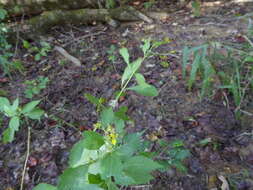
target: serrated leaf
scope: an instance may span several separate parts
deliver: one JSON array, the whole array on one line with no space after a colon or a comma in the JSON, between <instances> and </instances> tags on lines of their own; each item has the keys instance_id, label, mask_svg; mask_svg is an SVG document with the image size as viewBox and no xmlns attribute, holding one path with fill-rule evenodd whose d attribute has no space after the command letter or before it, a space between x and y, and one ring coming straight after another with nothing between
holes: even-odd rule
<instances>
[{"instance_id":1,"label":"serrated leaf","mask_svg":"<svg viewBox=\"0 0 253 190\"><path fill-rule=\"evenodd\" d=\"M124 163L123 168L123 169L126 175L131 177L135 181L134 184L144 184L148 182L153 178L150 174L150 172L151 172L162 167L162 166L150 159L143 156L135 156L130 158Z\"/></svg>"},{"instance_id":2,"label":"serrated leaf","mask_svg":"<svg viewBox=\"0 0 253 190\"><path fill-rule=\"evenodd\" d=\"M130 64L129 57L128 49L126 48L121 48L119 51L120 55L122 56L124 60L127 64L128 66Z\"/></svg>"},{"instance_id":3,"label":"serrated leaf","mask_svg":"<svg viewBox=\"0 0 253 190\"><path fill-rule=\"evenodd\" d=\"M87 164L93 160L96 160L98 158L98 154L97 151L93 150L89 150L84 147L85 145L85 139L82 140L76 143L73 147L70 152L69 161L69 166L73 168L82 165Z\"/></svg>"},{"instance_id":4,"label":"serrated leaf","mask_svg":"<svg viewBox=\"0 0 253 190\"><path fill-rule=\"evenodd\" d=\"M0 97L0 111L3 112L4 110L4 106L10 107L10 103L8 99L4 97Z\"/></svg>"},{"instance_id":5,"label":"serrated leaf","mask_svg":"<svg viewBox=\"0 0 253 190\"><path fill-rule=\"evenodd\" d=\"M98 185L92 184L88 184L88 166L84 165L85 166L80 166L76 168L72 168L66 169L60 177L59 180L59 184L57 187L57 189L62 190L102 190Z\"/></svg>"},{"instance_id":6,"label":"serrated leaf","mask_svg":"<svg viewBox=\"0 0 253 190\"><path fill-rule=\"evenodd\" d=\"M132 90L141 95L146 96L158 96L158 92L157 89L153 86L146 83L146 84L137 85L132 87L127 88L128 90Z\"/></svg>"},{"instance_id":7,"label":"serrated leaf","mask_svg":"<svg viewBox=\"0 0 253 190\"><path fill-rule=\"evenodd\" d=\"M12 108L12 106L8 106L4 105L4 110L5 114L9 117L14 117L16 114L17 113L15 109L14 111Z\"/></svg>"},{"instance_id":8,"label":"serrated leaf","mask_svg":"<svg viewBox=\"0 0 253 190\"><path fill-rule=\"evenodd\" d=\"M45 111L38 108L37 109L33 109L33 110L25 114L25 115L31 119L38 120L43 116L44 112Z\"/></svg>"},{"instance_id":9,"label":"serrated leaf","mask_svg":"<svg viewBox=\"0 0 253 190\"><path fill-rule=\"evenodd\" d=\"M13 103L12 107L11 105L11 110L16 111L18 108L19 103L19 99L17 98Z\"/></svg>"},{"instance_id":10,"label":"serrated leaf","mask_svg":"<svg viewBox=\"0 0 253 190\"><path fill-rule=\"evenodd\" d=\"M9 128L10 128L15 131L18 131L20 123L19 124L19 120L20 122L19 117L15 116L13 117L12 117L9 123Z\"/></svg>"},{"instance_id":11,"label":"serrated leaf","mask_svg":"<svg viewBox=\"0 0 253 190\"><path fill-rule=\"evenodd\" d=\"M115 115L114 117L114 113L113 110L110 106L109 108L104 108L101 113L100 115L101 123L103 127L107 127L109 125L113 123Z\"/></svg>"},{"instance_id":12,"label":"serrated leaf","mask_svg":"<svg viewBox=\"0 0 253 190\"><path fill-rule=\"evenodd\" d=\"M114 152L110 153L109 153L101 160L100 164L101 168L101 175L103 179L104 179L108 178L112 176L116 176L120 174L122 170L122 165L120 157Z\"/></svg>"},{"instance_id":13,"label":"serrated leaf","mask_svg":"<svg viewBox=\"0 0 253 190\"><path fill-rule=\"evenodd\" d=\"M142 133L132 133L127 135L126 135L123 140L123 145L120 146L117 152L123 157L129 158L130 157L141 148L142 141L141 140Z\"/></svg>"},{"instance_id":14,"label":"serrated leaf","mask_svg":"<svg viewBox=\"0 0 253 190\"><path fill-rule=\"evenodd\" d=\"M85 148L89 150L97 150L105 143L104 138L103 136L98 133L91 131L85 131L83 134L85 138L84 141L84 148Z\"/></svg>"},{"instance_id":15,"label":"serrated leaf","mask_svg":"<svg viewBox=\"0 0 253 190\"><path fill-rule=\"evenodd\" d=\"M42 183L38 185L34 188L32 189L35 190L56 190L58 189L54 186L48 184Z\"/></svg>"},{"instance_id":16,"label":"serrated leaf","mask_svg":"<svg viewBox=\"0 0 253 190\"><path fill-rule=\"evenodd\" d=\"M21 113L23 113L24 114L29 112L33 110L40 102L40 100L36 100L38 101L32 101L28 103L25 105L24 106L22 109Z\"/></svg>"}]
</instances>

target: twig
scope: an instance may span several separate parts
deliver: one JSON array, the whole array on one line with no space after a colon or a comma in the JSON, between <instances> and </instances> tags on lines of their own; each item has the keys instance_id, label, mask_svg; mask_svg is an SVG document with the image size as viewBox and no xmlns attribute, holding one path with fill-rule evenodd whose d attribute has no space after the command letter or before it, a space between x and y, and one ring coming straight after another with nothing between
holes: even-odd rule
<instances>
[{"instance_id":1,"label":"twig","mask_svg":"<svg viewBox=\"0 0 253 190\"><path fill-rule=\"evenodd\" d=\"M248 40L248 42L253 48L253 42L245 35L243 35L244 38L247 42Z\"/></svg>"},{"instance_id":2,"label":"twig","mask_svg":"<svg viewBox=\"0 0 253 190\"><path fill-rule=\"evenodd\" d=\"M55 46L54 49L57 51L67 59L67 60L71 61L74 65L74 66L81 67L81 61L68 53L66 50L59 46Z\"/></svg>"},{"instance_id":3,"label":"twig","mask_svg":"<svg viewBox=\"0 0 253 190\"><path fill-rule=\"evenodd\" d=\"M25 177L26 170L28 159L30 152L29 154L30 146L30 135L31 137L30 132L30 127L28 127L28 131L27 144L27 152L26 156L23 170L22 175L20 187L20 190L23 190L24 179Z\"/></svg>"}]
</instances>

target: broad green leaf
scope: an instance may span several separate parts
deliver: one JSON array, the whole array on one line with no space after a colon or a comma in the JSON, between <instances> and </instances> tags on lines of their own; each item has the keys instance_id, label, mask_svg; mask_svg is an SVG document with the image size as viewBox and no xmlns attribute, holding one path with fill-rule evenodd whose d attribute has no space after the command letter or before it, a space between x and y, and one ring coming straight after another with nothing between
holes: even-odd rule
<instances>
[{"instance_id":1,"label":"broad green leaf","mask_svg":"<svg viewBox=\"0 0 253 190\"><path fill-rule=\"evenodd\" d=\"M108 190L120 190L116 185L115 183L110 180L108 181L106 182L108 183L106 183L108 187Z\"/></svg>"},{"instance_id":2,"label":"broad green leaf","mask_svg":"<svg viewBox=\"0 0 253 190\"><path fill-rule=\"evenodd\" d=\"M7 128L3 133L3 143L5 143L12 142L14 138L15 131L13 129L9 128Z\"/></svg>"},{"instance_id":3,"label":"broad green leaf","mask_svg":"<svg viewBox=\"0 0 253 190\"><path fill-rule=\"evenodd\" d=\"M101 178L100 174L95 174L97 175L93 174L90 174L89 172L88 176L88 180L90 184L100 184L106 182L102 179Z\"/></svg>"},{"instance_id":4,"label":"broad green leaf","mask_svg":"<svg viewBox=\"0 0 253 190\"><path fill-rule=\"evenodd\" d=\"M113 153L109 153L101 160L100 164L102 173L101 174L102 178L104 179L108 178L112 176L116 176L120 174L122 170L122 165L120 157L115 153L117 152L111 152Z\"/></svg>"},{"instance_id":5,"label":"broad green leaf","mask_svg":"<svg viewBox=\"0 0 253 190\"><path fill-rule=\"evenodd\" d=\"M146 83L146 84L137 85L132 87L127 88L128 90L132 90L141 95L146 96L158 96L158 92L156 88L153 86Z\"/></svg>"},{"instance_id":6,"label":"broad green leaf","mask_svg":"<svg viewBox=\"0 0 253 190\"><path fill-rule=\"evenodd\" d=\"M101 105L100 104L99 98L95 98L97 97L91 95L87 93L85 93L84 96L88 101L97 106Z\"/></svg>"},{"instance_id":7,"label":"broad green leaf","mask_svg":"<svg viewBox=\"0 0 253 190\"><path fill-rule=\"evenodd\" d=\"M141 47L144 54L145 56L148 50L149 50L151 46L150 39L146 39L145 38L144 43Z\"/></svg>"},{"instance_id":8,"label":"broad green leaf","mask_svg":"<svg viewBox=\"0 0 253 190\"><path fill-rule=\"evenodd\" d=\"M36 100L38 101L33 101L28 103L25 105L24 106L22 109L22 113L24 114L32 111L40 102L40 100Z\"/></svg>"},{"instance_id":9,"label":"broad green leaf","mask_svg":"<svg viewBox=\"0 0 253 190\"><path fill-rule=\"evenodd\" d=\"M98 133L91 131L85 131L83 134L84 138L85 136L84 143L84 148L85 148L89 150L97 150L105 143L104 138L103 136Z\"/></svg>"},{"instance_id":10,"label":"broad green leaf","mask_svg":"<svg viewBox=\"0 0 253 190\"><path fill-rule=\"evenodd\" d=\"M188 87L191 91L192 86L194 83L196 79L196 77L197 71L200 66L201 62L201 57L199 53L196 53L192 66L190 74L190 77L188 83Z\"/></svg>"},{"instance_id":11,"label":"broad green leaf","mask_svg":"<svg viewBox=\"0 0 253 190\"><path fill-rule=\"evenodd\" d=\"M7 13L8 12L4 9L0 8L0 20L2 20L6 17Z\"/></svg>"},{"instance_id":12,"label":"broad green leaf","mask_svg":"<svg viewBox=\"0 0 253 190\"><path fill-rule=\"evenodd\" d=\"M9 123L9 128L13 129L14 131L18 131L20 123L19 120L20 122L19 117L15 116L13 117L12 117Z\"/></svg>"},{"instance_id":13,"label":"broad green leaf","mask_svg":"<svg viewBox=\"0 0 253 190\"><path fill-rule=\"evenodd\" d=\"M117 152L123 157L127 158L126 159L130 157L141 148L142 143L141 139L142 133L133 133L126 135L123 140L123 145L120 146Z\"/></svg>"},{"instance_id":14,"label":"broad green leaf","mask_svg":"<svg viewBox=\"0 0 253 190\"><path fill-rule=\"evenodd\" d=\"M129 60L129 56L128 49L126 48L121 48L119 51L120 55L122 56L124 60L127 64L129 67L130 61Z\"/></svg>"},{"instance_id":15,"label":"broad green leaf","mask_svg":"<svg viewBox=\"0 0 253 190\"><path fill-rule=\"evenodd\" d=\"M130 119L127 115L126 113L128 109L127 106L121 106L118 111L115 112L115 116L125 121L129 121Z\"/></svg>"},{"instance_id":16,"label":"broad green leaf","mask_svg":"<svg viewBox=\"0 0 253 190\"><path fill-rule=\"evenodd\" d=\"M14 112L15 109L15 112L18 108L19 103L19 99L18 98L13 102L13 106L12 104L11 108Z\"/></svg>"},{"instance_id":17,"label":"broad green leaf","mask_svg":"<svg viewBox=\"0 0 253 190\"><path fill-rule=\"evenodd\" d=\"M8 107L10 107L10 103L8 99L4 97L0 97L0 112L3 112L4 110L4 105Z\"/></svg>"},{"instance_id":18,"label":"broad green leaf","mask_svg":"<svg viewBox=\"0 0 253 190\"><path fill-rule=\"evenodd\" d=\"M111 107L103 109L100 115L101 122L103 127L107 127L109 125L113 123L115 115L114 117L114 113Z\"/></svg>"},{"instance_id":19,"label":"broad green leaf","mask_svg":"<svg viewBox=\"0 0 253 190\"><path fill-rule=\"evenodd\" d=\"M140 67L143 60L141 59L143 58L139 58L137 59L131 64L132 66L132 73L135 73Z\"/></svg>"},{"instance_id":20,"label":"broad green leaf","mask_svg":"<svg viewBox=\"0 0 253 190\"><path fill-rule=\"evenodd\" d=\"M54 186L48 184L42 183L41 183L34 188L32 189L35 190L56 190L58 189Z\"/></svg>"},{"instance_id":21,"label":"broad green leaf","mask_svg":"<svg viewBox=\"0 0 253 190\"><path fill-rule=\"evenodd\" d=\"M142 74L138 73L136 73L135 76L138 84L145 84L146 83L145 80L144 76Z\"/></svg>"},{"instance_id":22,"label":"broad green leaf","mask_svg":"<svg viewBox=\"0 0 253 190\"><path fill-rule=\"evenodd\" d=\"M115 183L121 185L127 186L129 185L136 184L136 183L134 179L128 176L127 176L125 172L122 172L122 174L115 176Z\"/></svg>"},{"instance_id":23,"label":"broad green leaf","mask_svg":"<svg viewBox=\"0 0 253 190\"><path fill-rule=\"evenodd\" d=\"M17 113L17 111L12 109L12 106L9 106L9 107L5 105L4 106L4 110L5 114L9 117L14 117Z\"/></svg>"},{"instance_id":24,"label":"broad green leaf","mask_svg":"<svg viewBox=\"0 0 253 190\"><path fill-rule=\"evenodd\" d=\"M33 109L33 110L25 114L25 116L29 117L31 119L38 120L43 116L44 112L44 111L38 108L37 109Z\"/></svg>"},{"instance_id":25,"label":"broad green leaf","mask_svg":"<svg viewBox=\"0 0 253 190\"><path fill-rule=\"evenodd\" d=\"M85 145L85 139L82 140L76 143L73 147L70 152L69 161L69 166L73 168L82 165L87 164L93 160L96 160L98 158L98 154L97 151L91 150L89 150L84 147Z\"/></svg>"},{"instance_id":26,"label":"broad green leaf","mask_svg":"<svg viewBox=\"0 0 253 190\"><path fill-rule=\"evenodd\" d=\"M126 81L131 77L132 73L132 65L128 65L125 69L121 79L121 86L123 86Z\"/></svg>"},{"instance_id":27,"label":"broad green leaf","mask_svg":"<svg viewBox=\"0 0 253 190\"><path fill-rule=\"evenodd\" d=\"M84 165L85 166L80 166L76 168L72 168L66 169L60 177L59 179L59 183L57 187L57 189L62 190L102 190L98 185L92 184L88 184L88 166Z\"/></svg>"},{"instance_id":28,"label":"broad green leaf","mask_svg":"<svg viewBox=\"0 0 253 190\"><path fill-rule=\"evenodd\" d=\"M126 175L129 176L135 180L134 184L144 184L148 182L153 178L149 173L157 169L161 168L161 165L160 165L152 160L143 156L135 156L130 158L124 163L123 168L123 169Z\"/></svg>"}]
</instances>

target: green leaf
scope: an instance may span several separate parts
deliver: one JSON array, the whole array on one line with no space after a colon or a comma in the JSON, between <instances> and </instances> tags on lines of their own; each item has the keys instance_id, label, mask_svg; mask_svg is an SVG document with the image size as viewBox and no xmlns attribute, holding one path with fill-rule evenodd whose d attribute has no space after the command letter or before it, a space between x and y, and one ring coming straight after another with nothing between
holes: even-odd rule
<instances>
[{"instance_id":1,"label":"green leaf","mask_svg":"<svg viewBox=\"0 0 253 190\"><path fill-rule=\"evenodd\" d=\"M102 190L98 185L92 184L88 184L88 166L84 165L85 166L80 166L76 168L72 168L66 169L60 177L59 180L59 184L57 187L57 189L62 190Z\"/></svg>"},{"instance_id":2,"label":"green leaf","mask_svg":"<svg viewBox=\"0 0 253 190\"><path fill-rule=\"evenodd\" d=\"M91 131L85 131L83 134L85 138L84 141L84 148L88 149L89 150L97 150L103 145L104 145L105 142L103 136L98 133Z\"/></svg>"},{"instance_id":3,"label":"green leaf","mask_svg":"<svg viewBox=\"0 0 253 190\"><path fill-rule=\"evenodd\" d=\"M134 179L134 184L144 184L148 182L153 178L149 173L157 169L161 168L161 165L160 165L152 160L143 156L135 156L130 158L124 163L123 167L124 167L123 169L126 175L132 177L130 178Z\"/></svg>"},{"instance_id":4,"label":"green leaf","mask_svg":"<svg viewBox=\"0 0 253 190\"><path fill-rule=\"evenodd\" d=\"M4 110L4 106L10 107L10 103L8 99L4 97L0 97L0 111L3 112Z\"/></svg>"},{"instance_id":5,"label":"green leaf","mask_svg":"<svg viewBox=\"0 0 253 190\"><path fill-rule=\"evenodd\" d=\"M19 124L19 120L20 122L19 117L15 116L13 117L12 117L9 123L9 128L10 128L15 131L18 131L20 123Z\"/></svg>"},{"instance_id":6,"label":"green leaf","mask_svg":"<svg viewBox=\"0 0 253 190\"><path fill-rule=\"evenodd\" d=\"M2 20L6 17L7 13L8 12L4 9L0 8L0 20Z\"/></svg>"},{"instance_id":7,"label":"green leaf","mask_svg":"<svg viewBox=\"0 0 253 190\"><path fill-rule=\"evenodd\" d=\"M40 184L36 186L33 190L56 190L58 189L54 186L48 184L42 183L40 183Z\"/></svg>"},{"instance_id":8,"label":"green leaf","mask_svg":"<svg viewBox=\"0 0 253 190\"><path fill-rule=\"evenodd\" d=\"M115 183L110 180L108 181L107 182L108 190L120 190L116 185Z\"/></svg>"},{"instance_id":9,"label":"green leaf","mask_svg":"<svg viewBox=\"0 0 253 190\"><path fill-rule=\"evenodd\" d=\"M22 112L20 112L24 114L30 112L40 103L40 100L36 100L38 101L33 101L28 103L22 108Z\"/></svg>"},{"instance_id":10,"label":"green leaf","mask_svg":"<svg viewBox=\"0 0 253 190\"><path fill-rule=\"evenodd\" d=\"M120 157L115 153L117 152L111 152L113 153L108 153L101 161L100 163L101 167L101 171L102 171L101 175L103 179L104 179L108 178L112 176L116 176L120 174L122 170L122 165Z\"/></svg>"},{"instance_id":11,"label":"green leaf","mask_svg":"<svg viewBox=\"0 0 253 190\"><path fill-rule=\"evenodd\" d=\"M105 182L103 179L102 180L100 174L95 174L97 175L91 174L89 172L88 179L88 180L90 184L101 184Z\"/></svg>"},{"instance_id":12,"label":"green leaf","mask_svg":"<svg viewBox=\"0 0 253 190\"><path fill-rule=\"evenodd\" d=\"M151 46L150 40L151 41L150 39L146 39L145 38L144 43L141 47L144 54L145 56L147 52L150 48Z\"/></svg>"},{"instance_id":13,"label":"green leaf","mask_svg":"<svg viewBox=\"0 0 253 190\"><path fill-rule=\"evenodd\" d=\"M23 41L23 46L24 48L29 49L30 47L30 43L28 41L24 40Z\"/></svg>"},{"instance_id":14,"label":"green leaf","mask_svg":"<svg viewBox=\"0 0 253 190\"><path fill-rule=\"evenodd\" d=\"M190 74L190 77L188 83L188 87L191 91L192 86L194 83L196 79L196 77L197 71L200 66L201 62L201 57L199 53L196 53L196 55L193 62Z\"/></svg>"},{"instance_id":15,"label":"green leaf","mask_svg":"<svg viewBox=\"0 0 253 190\"><path fill-rule=\"evenodd\" d=\"M146 96L158 96L158 92L157 89L153 86L146 83L146 84L137 85L132 87L127 88L128 90L132 90L141 95Z\"/></svg>"},{"instance_id":16,"label":"green leaf","mask_svg":"<svg viewBox=\"0 0 253 190\"><path fill-rule=\"evenodd\" d=\"M14 138L15 131L13 129L9 128L7 128L3 133L3 142L4 144L10 142L12 142Z\"/></svg>"},{"instance_id":17,"label":"green leaf","mask_svg":"<svg viewBox=\"0 0 253 190\"><path fill-rule=\"evenodd\" d=\"M135 73L140 67L143 60L141 59L143 58L139 58L137 59L131 64L132 66L132 73Z\"/></svg>"},{"instance_id":18,"label":"green leaf","mask_svg":"<svg viewBox=\"0 0 253 190\"><path fill-rule=\"evenodd\" d=\"M12 107L11 105L11 110L16 111L18 108L19 103L19 99L17 98L13 103Z\"/></svg>"},{"instance_id":19,"label":"green leaf","mask_svg":"<svg viewBox=\"0 0 253 190\"><path fill-rule=\"evenodd\" d=\"M38 120L43 116L44 112L44 110L37 108L38 109L33 109L33 110L25 114L25 116L29 117L29 118L34 120Z\"/></svg>"},{"instance_id":20,"label":"green leaf","mask_svg":"<svg viewBox=\"0 0 253 190\"><path fill-rule=\"evenodd\" d=\"M97 97L91 95L87 93L85 93L84 96L88 101L97 106L101 105L100 104L99 98L95 98Z\"/></svg>"},{"instance_id":21,"label":"green leaf","mask_svg":"<svg viewBox=\"0 0 253 190\"><path fill-rule=\"evenodd\" d=\"M127 64L129 67L130 61L129 60L129 56L128 49L126 48L121 48L119 51L120 55L122 56L124 60Z\"/></svg>"},{"instance_id":22,"label":"green leaf","mask_svg":"<svg viewBox=\"0 0 253 190\"><path fill-rule=\"evenodd\" d=\"M117 152L123 157L126 157L126 159L130 157L141 148L142 143L141 139L142 133L133 133L126 135L123 140L123 145L120 146Z\"/></svg>"},{"instance_id":23,"label":"green leaf","mask_svg":"<svg viewBox=\"0 0 253 190\"><path fill-rule=\"evenodd\" d=\"M98 158L98 154L97 151L91 150L89 150L84 147L85 145L85 139L82 140L76 143L73 147L70 152L69 161L69 166L73 168L82 165L90 163L92 161L97 159Z\"/></svg>"},{"instance_id":24,"label":"green leaf","mask_svg":"<svg viewBox=\"0 0 253 190\"><path fill-rule=\"evenodd\" d=\"M113 123L115 117L114 114L113 110L110 106L109 108L104 108L101 113L100 117L102 126L105 127L106 127L111 124Z\"/></svg>"},{"instance_id":25,"label":"green leaf","mask_svg":"<svg viewBox=\"0 0 253 190\"><path fill-rule=\"evenodd\" d=\"M145 79L143 75L139 73L136 73L135 76L138 84L146 84Z\"/></svg>"},{"instance_id":26,"label":"green leaf","mask_svg":"<svg viewBox=\"0 0 253 190\"><path fill-rule=\"evenodd\" d=\"M132 65L128 65L125 69L121 79L121 86L123 86L126 81L131 77L132 73Z\"/></svg>"}]
</instances>

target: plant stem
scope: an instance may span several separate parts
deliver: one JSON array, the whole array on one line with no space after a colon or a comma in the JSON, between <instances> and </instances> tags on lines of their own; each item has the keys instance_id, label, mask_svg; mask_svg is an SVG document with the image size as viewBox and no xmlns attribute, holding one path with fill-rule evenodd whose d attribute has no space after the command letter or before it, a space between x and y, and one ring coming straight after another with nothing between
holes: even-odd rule
<instances>
[{"instance_id":1,"label":"plant stem","mask_svg":"<svg viewBox=\"0 0 253 190\"><path fill-rule=\"evenodd\" d=\"M23 190L24 179L25 177L26 170L28 159L30 153L29 149L30 151L30 135L31 137L30 132L30 127L28 127L27 142L27 152L26 156L23 170L22 175L20 187L20 190Z\"/></svg>"}]
</instances>

